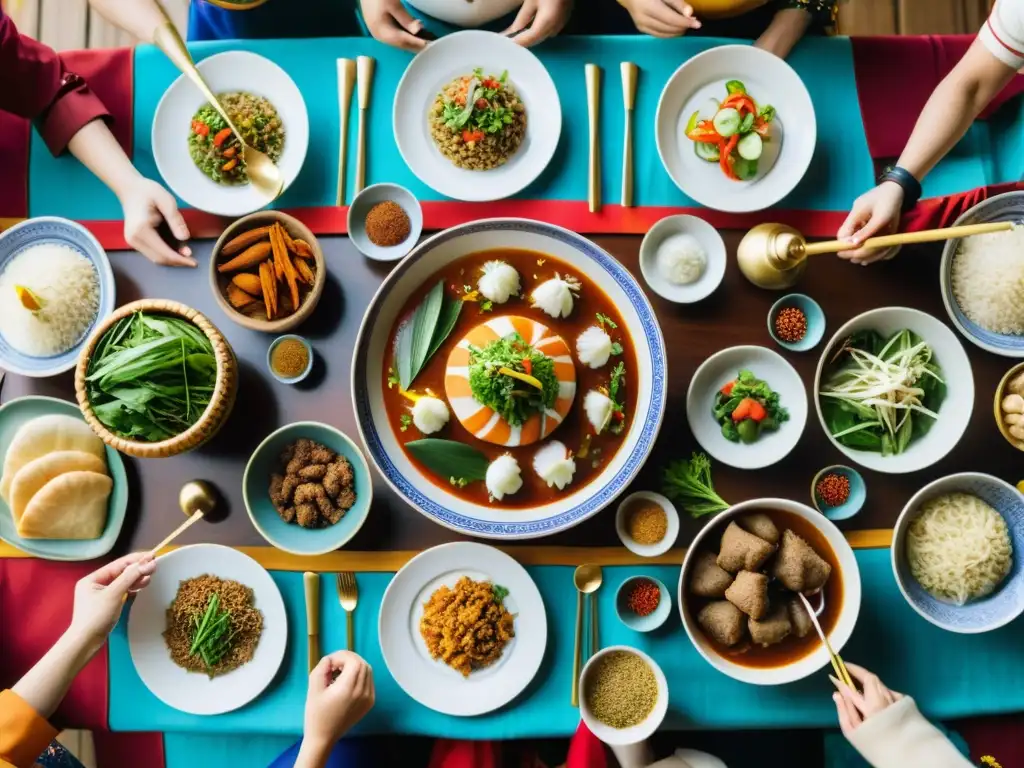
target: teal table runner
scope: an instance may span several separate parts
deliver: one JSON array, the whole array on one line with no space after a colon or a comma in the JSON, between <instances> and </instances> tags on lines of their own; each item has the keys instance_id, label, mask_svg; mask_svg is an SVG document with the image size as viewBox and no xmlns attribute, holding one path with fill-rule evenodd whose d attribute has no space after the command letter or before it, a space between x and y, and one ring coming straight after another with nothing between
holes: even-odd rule
<instances>
[{"instance_id":1,"label":"teal table runner","mask_svg":"<svg viewBox=\"0 0 1024 768\"><path fill-rule=\"evenodd\" d=\"M931 626L906 605L892 578L888 550L857 550L864 597L855 635L841 655L872 668L893 688L914 696L928 716L940 719L1024 710L1024 666L1021 662L1021 621L985 635L956 635ZM629 631L614 614L614 592L626 577L639 574L655 576L675 590L679 569L673 566L618 566L605 568L605 584L599 592L601 645L625 644L645 650L662 666L671 687L666 729L834 727L836 722L830 686L825 670L802 682L774 688L738 683L714 670L694 649L681 626L676 605L665 627L648 635ZM109 641L111 730L299 735L307 682L304 602L301 573L272 572L285 600L289 621L289 646L279 675L262 697L236 712L215 716L192 716L169 708L152 695L137 676L128 650L125 619L117 626ZM571 735L578 723L578 711L570 705L575 599L571 566L528 567L544 599L550 626L545 659L534 681L512 705L472 720L472 738L501 739ZM366 733L395 733L442 736L466 732L464 722L426 709L408 697L386 671L377 639L377 611L391 574L359 574L360 606L356 613L356 649L374 668L378 703L356 731ZM322 647L325 652L345 647L345 622L330 575L324 575L321 590Z\"/></svg>"},{"instance_id":2,"label":"teal table runner","mask_svg":"<svg viewBox=\"0 0 1024 768\"><path fill-rule=\"evenodd\" d=\"M619 62L634 61L641 69L635 116L635 203L644 207L697 206L674 185L662 167L653 138L656 107L664 83L683 61L711 47L733 41L709 38L662 40L639 36L555 38L536 50L554 78L562 102L563 126L559 149L546 173L518 196L525 200L578 201L587 199L587 120L583 63L594 62L603 68L601 130L604 163L603 201L618 202L623 121ZM412 55L364 38L230 41L193 44L191 48L196 59L241 47L272 59L288 72L303 93L310 120L310 144L303 171L277 205L288 208L333 206L335 192L339 125L335 59L366 54L377 59L368 131L368 183L388 181L404 185L425 202L444 200L409 171L398 154L392 130L393 92ZM857 95L850 41L846 38L813 38L802 41L789 59L808 87L815 107L818 129L817 149L807 176L779 208L834 212L847 210L856 196L873 185L873 164L867 148ZM925 196L942 195L1005 181L1016 181L1024 164L1024 104L1019 99L987 122L974 124L967 136L925 181ZM36 134L31 146L29 215L60 215L81 220L117 220L122 214L114 196L71 157L52 158ZM151 127L158 101L178 73L160 51L142 45L134 53L134 160L144 175L159 178L152 156ZM355 127L353 119L350 146L354 147Z\"/></svg>"}]
</instances>

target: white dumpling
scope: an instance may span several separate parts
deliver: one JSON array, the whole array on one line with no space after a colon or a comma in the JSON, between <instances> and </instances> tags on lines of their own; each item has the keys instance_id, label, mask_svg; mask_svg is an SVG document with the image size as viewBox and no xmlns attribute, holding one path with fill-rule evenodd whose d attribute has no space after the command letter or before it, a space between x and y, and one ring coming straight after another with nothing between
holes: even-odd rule
<instances>
[{"instance_id":1,"label":"white dumpling","mask_svg":"<svg viewBox=\"0 0 1024 768\"><path fill-rule=\"evenodd\" d=\"M511 495L519 491L523 484L520 467L517 460L510 454L503 454L489 464L485 477L485 482L489 495L494 499L500 501L507 495Z\"/></svg>"},{"instance_id":2,"label":"white dumpling","mask_svg":"<svg viewBox=\"0 0 1024 768\"><path fill-rule=\"evenodd\" d=\"M610 424L614 410L614 403L608 396L597 390L590 390L584 398L584 410L588 420L596 434L600 435Z\"/></svg>"},{"instance_id":3,"label":"white dumpling","mask_svg":"<svg viewBox=\"0 0 1024 768\"><path fill-rule=\"evenodd\" d=\"M533 464L535 472L550 487L556 487L560 490L564 489L571 481L576 467L575 462L565 445L558 441L551 441L539 449L534 456Z\"/></svg>"},{"instance_id":4,"label":"white dumpling","mask_svg":"<svg viewBox=\"0 0 1024 768\"><path fill-rule=\"evenodd\" d=\"M530 296L532 304L553 318L566 318L571 314L574 304L574 294L580 290L580 282L571 277L563 278L556 273L555 277L548 280L536 287Z\"/></svg>"},{"instance_id":5,"label":"white dumpling","mask_svg":"<svg viewBox=\"0 0 1024 768\"><path fill-rule=\"evenodd\" d=\"M591 326L581 333L576 342L577 355L581 363L593 369L599 368L606 365L612 353L613 347L612 340L605 330L597 326Z\"/></svg>"},{"instance_id":6,"label":"white dumpling","mask_svg":"<svg viewBox=\"0 0 1024 768\"><path fill-rule=\"evenodd\" d=\"M445 402L436 397L428 396L422 396L417 399L412 409L413 425L422 433L428 435L439 431L448 423L450 416L449 410Z\"/></svg>"},{"instance_id":7,"label":"white dumpling","mask_svg":"<svg viewBox=\"0 0 1024 768\"><path fill-rule=\"evenodd\" d=\"M493 260L485 263L482 268L483 273L478 282L478 290L486 299L499 304L505 303L510 297L519 295L520 289L520 278L518 272L510 265L503 261Z\"/></svg>"}]
</instances>

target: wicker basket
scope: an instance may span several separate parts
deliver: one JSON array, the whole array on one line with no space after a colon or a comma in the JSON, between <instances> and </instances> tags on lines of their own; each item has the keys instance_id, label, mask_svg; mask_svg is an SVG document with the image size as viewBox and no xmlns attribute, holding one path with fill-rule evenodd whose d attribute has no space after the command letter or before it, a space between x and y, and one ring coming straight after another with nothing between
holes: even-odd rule
<instances>
[{"instance_id":1,"label":"wicker basket","mask_svg":"<svg viewBox=\"0 0 1024 768\"><path fill-rule=\"evenodd\" d=\"M75 385L77 401L87 423L106 444L123 453L140 458L162 458L177 455L194 449L211 439L219 430L227 419L235 403L238 384L238 366L233 350L218 329L201 313L181 303L164 299L144 299L121 306L97 327L80 354L75 375ZM172 438L157 442L143 442L124 439L112 433L97 419L87 398L85 380L91 357L100 338L118 321L139 311L176 316L195 324L212 342L217 368L216 385L209 404L199 420L184 432Z\"/></svg>"}]
</instances>

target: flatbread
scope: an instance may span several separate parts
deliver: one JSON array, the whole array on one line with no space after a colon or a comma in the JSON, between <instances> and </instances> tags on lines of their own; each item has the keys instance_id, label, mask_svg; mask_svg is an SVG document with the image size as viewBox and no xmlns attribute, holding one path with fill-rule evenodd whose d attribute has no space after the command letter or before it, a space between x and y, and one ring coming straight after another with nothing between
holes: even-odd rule
<instances>
[{"instance_id":1,"label":"flatbread","mask_svg":"<svg viewBox=\"0 0 1024 768\"><path fill-rule=\"evenodd\" d=\"M46 484L32 497L21 517L17 532L24 538L71 539L81 540L98 538L102 534L106 524L108 501L113 485L111 478L105 474L88 471L72 471L61 474Z\"/></svg>"},{"instance_id":2,"label":"flatbread","mask_svg":"<svg viewBox=\"0 0 1024 768\"><path fill-rule=\"evenodd\" d=\"M6 502L10 501L9 494L14 475L26 464L48 453L69 450L80 451L105 459L105 450L103 442L82 419L66 415L51 414L34 419L24 424L15 434L4 458L3 473L0 479L0 497Z\"/></svg>"},{"instance_id":3,"label":"flatbread","mask_svg":"<svg viewBox=\"0 0 1024 768\"><path fill-rule=\"evenodd\" d=\"M49 482L60 475L72 471L89 471L107 475L106 460L81 451L55 451L33 460L17 471L10 486L9 505L14 522L17 526L26 507L33 496Z\"/></svg>"}]
</instances>

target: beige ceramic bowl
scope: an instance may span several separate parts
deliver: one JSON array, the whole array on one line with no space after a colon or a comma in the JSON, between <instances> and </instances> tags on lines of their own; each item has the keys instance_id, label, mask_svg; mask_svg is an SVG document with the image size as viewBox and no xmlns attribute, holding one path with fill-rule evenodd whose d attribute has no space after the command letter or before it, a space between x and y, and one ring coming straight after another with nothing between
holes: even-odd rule
<instances>
[{"instance_id":1,"label":"beige ceramic bowl","mask_svg":"<svg viewBox=\"0 0 1024 768\"><path fill-rule=\"evenodd\" d=\"M1001 380L995 391L993 407L994 418L998 429L1002 435L1009 443L1020 451L1024 452L1024 442L1015 438L1009 433L1007 425L1002 417L1001 403L1006 393L1009 382L1017 376L1024 373L1024 363L1019 363L1008 370Z\"/></svg>"},{"instance_id":2,"label":"beige ceramic bowl","mask_svg":"<svg viewBox=\"0 0 1024 768\"><path fill-rule=\"evenodd\" d=\"M209 272L212 291L218 304L231 320L245 328L262 332L280 334L293 330L311 316L322 295L326 280L326 264L320 245L311 230L294 217L278 211L269 210L255 213L242 217L227 227L218 239L211 254ZM276 223L280 223L293 239L301 239L309 243L313 251L316 274L314 284L307 292L298 309L286 317L270 320L250 316L232 307L226 297L226 289L233 273L219 273L216 268L222 262L221 251L225 245L236 236L253 229Z\"/></svg>"}]
</instances>

